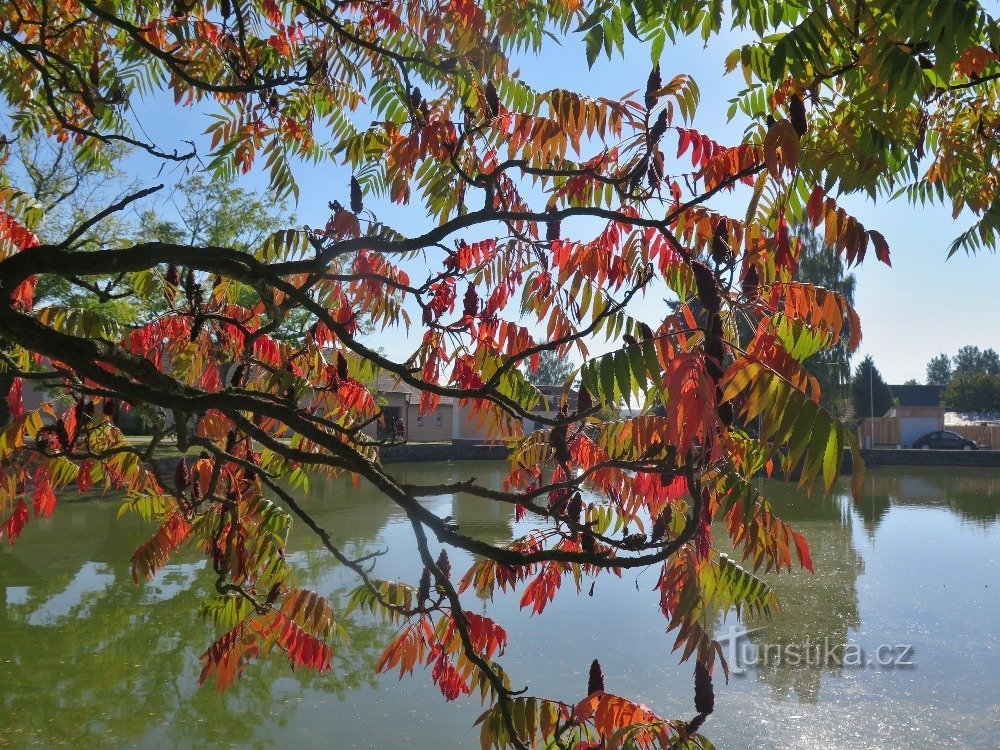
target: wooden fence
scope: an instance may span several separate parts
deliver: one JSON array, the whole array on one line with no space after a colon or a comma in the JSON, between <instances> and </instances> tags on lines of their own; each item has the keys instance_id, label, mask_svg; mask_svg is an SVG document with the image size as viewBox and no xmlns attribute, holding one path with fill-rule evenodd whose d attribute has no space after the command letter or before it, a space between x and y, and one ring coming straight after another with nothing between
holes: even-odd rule
<instances>
[{"instance_id":1,"label":"wooden fence","mask_svg":"<svg viewBox=\"0 0 1000 750\"><path fill-rule=\"evenodd\" d=\"M1000 449L1000 425L993 424L991 425L947 426L945 429L959 434L978 443L981 448L992 449Z\"/></svg>"},{"instance_id":2,"label":"wooden fence","mask_svg":"<svg viewBox=\"0 0 1000 750\"><path fill-rule=\"evenodd\" d=\"M857 432L860 445L867 448L884 447L896 447L900 442L899 420L894 417L879 417L875 418L863 418Z\"/></svg>"}]
</instances>

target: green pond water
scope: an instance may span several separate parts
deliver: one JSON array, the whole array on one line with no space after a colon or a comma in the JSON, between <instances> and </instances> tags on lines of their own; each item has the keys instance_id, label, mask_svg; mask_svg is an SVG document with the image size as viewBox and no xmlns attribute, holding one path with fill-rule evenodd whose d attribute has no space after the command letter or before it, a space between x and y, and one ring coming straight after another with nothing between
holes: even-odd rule
<instances>
[{"instance_id":1,"label":"green pond water","mask_svg":"<svg viewBox=\"0 0 1000 750\"><path fill-rule=\"evenodd\" d=\"M1000 472L963 469L879 469L869 471L861 502L855 505L842 493L830 499L802 498L788 484L765 483L781 515L807 535L817 573L798 572L775 581L783 610L763 628L733 641L744 672L717 686L716 711L702 730L721 748L1000 748L1000 601ZM257 663L225 696L197 686L199 655L214 636L195 611L212 584L203 560L183 553L150 584L134 586L128 572L129 554L153 529L132 516L117 521L118 500L76 501L65 499L50 522L31 524L18 544L0 551L0 747L94 747L429 748L433 750L478 747L478 700L446 703L422 671L399 682L395 676L374 676L374 665L392 630L359 617L346 623L351 645L337 645L333 671L322 675L292 672L279 660ZM679 665L652 589L655 570L598 579L593 599L566 587L541 617L518 613L516 597L469 605L498 619L509 631L510 643L504 663L516 686L561 698L584 697L590 659L600 657L609 691L637 698L669 717L693 716L691 664ZM348 555L386 548L376 574L415 581L419 568L407 521L395 507L370 489L337 482L310 488L307 504ZM355 583L299 524L288 553L301 581L342 604ZM505 510L475 498L446 496L427 501L439 515L453 515L464 531L500 543L528 529ZM473 477L499 484L504 466L487 462L397 467L414 482ZM799 643L803 661L773 651ZM806 650L808 643L834 649L832 659ZM716 637L731 633L732 621L715 625ZM873 662L899 658L911 664L882 667ZM463 572L470 559L452 555L454 568Z\"/></svg>"}]
</instances>

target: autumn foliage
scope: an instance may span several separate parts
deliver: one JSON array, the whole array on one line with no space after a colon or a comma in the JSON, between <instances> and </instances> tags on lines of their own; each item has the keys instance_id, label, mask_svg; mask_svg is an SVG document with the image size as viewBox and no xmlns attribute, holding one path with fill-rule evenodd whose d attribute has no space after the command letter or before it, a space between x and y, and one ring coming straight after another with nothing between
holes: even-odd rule
<instances>
[{"instance_id":1,"label":"autumn foliage","mask_svg":"<svg viewBox=\"0 0 1000 750\"><path fill-rule=\"evenodd\" d=\"M156 242L81 250L78 233L41 245L33 232L42 212L31 196L0 186L0 359L9 378L10 421L0 432L0 534L13 544L33 518L48 518L66 489L115 491L157 528L131 558L134 579L151 579L182 545L203 551L216 575L216 590L201 608L220 636L204 650L202 680L223 689L268 653L282 653L294 667L329 670L339 620L361 611L398 627L376 668L402 676L426 668L447 700L474 693L485 703L479 722L483 748L709 746L700 733L726 666L707 626L721 612L767 617L778 604L760 573L813 568L807 540L779 518L753 478L767 473L829 492L855 437L820 407L820 387L802 363L819 350L861 341L859 318L842 296L797 280L798 226L809 225L851 264L890 260L888 242L837 203L841 192L901 192L918 201L939 192L979 214L975 237L990 245L995 179L962 188L956 171L979 169L956 112L994 98L999 56L979 40L980 16L941 27L931 6L886 20L878 3L805 3L761 18L734 1L733 21L761 36L726 60L749 85L732 110L749 121L743 141L724 145L691 125L700 94L691 76L656 65L622 99L592 98L567 89L535 90L515 75L508 57L516 50L538 50L544 30L582 33L589 58L623 45L623 28L651 40L657 57L666 33L716 32L714 13L616 4L609 10L575 2L519 4L207 0L166 3L10 0L0 14L1 92L20 129L73 143L82 159L98 159L120 142L166 162L192 160L184 148L151 142L129 128L128 109L158 92L182 106L210 113L207 169L220 176L264 169L276 194L297 194L295 164L324 160L331 175L330 219L323 230L290 227L249 251ZM614 693L595 660L589 685L552 697L523 695L500 664L509 640L504 625L465 609L470 597L514 593L526 614L543 616L548 603L591 578L649 566L658 569L655 591L674 650L695 663L693 718L672 720ZM377 376L415 387L424 413L448 396L467 408L489 439L509 446L509 472L503 485L409 485L379 460ZM341 474L369 481L398 505L412 523L422 565L409 582L387 581L337 547L288 487ZM344 612L296 585L284 554L293 516L360 580ZM505 546L475 539L429 511L420 499L458 491L511 506L537 528ZM582 363L545 417L534 413L542 395L524 374L545 350ZM36 282L58 276L95 293L95 305L71 309L35 296ZM875 136L836 103L844 95L869 108L872 90L893 135ZM131 445L112 420L116 407L137 410L153 427L151 447ZM429 218L426 228L393 227L376 213L392 202L420 204ZM125 296L151 312L135 326L121 326L102 312L102 297ZM397 361L365 342L362 329L411 338L413 351ZM679 300L675 310L639 320L634 300L668 291ZM164 438L191 456L166 472L151 459ZM933 81L919 58L930 52L889 39L938 38ZM277 335L291 310L307 313L312 325L300 338ZM35 410L22 403L29 383L59 394ZM712 200L724 192L745 199L746 212L723 214ZM452 572L448 547L475 554L471 569ZM988 139L996 106L981 106L980 136ZM817 68L817 47L840 62L838 69ZM110 214L151 193L152 187L108 209ZM884 50L851 58L856 43ZM543 427L525 435L524 418Z\"/></svg>"}]
</instances>

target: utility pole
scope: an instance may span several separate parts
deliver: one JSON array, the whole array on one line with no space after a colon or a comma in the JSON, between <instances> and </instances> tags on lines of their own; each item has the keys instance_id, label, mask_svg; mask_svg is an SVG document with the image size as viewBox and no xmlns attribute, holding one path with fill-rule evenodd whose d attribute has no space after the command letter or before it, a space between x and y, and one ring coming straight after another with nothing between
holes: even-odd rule
<instances>
[{"instance_id":1,"label":"utility pole","mask_svg":"<svg viewBox=\"0 0 1000 750\"><path fill-rule=\"evenodd\" d=\"M872 363L870 363L869 372L870 394L870 429L869 448L874 449L874 410L873 387L873 375L874 367Z\"/></svg>"}]
</instances>

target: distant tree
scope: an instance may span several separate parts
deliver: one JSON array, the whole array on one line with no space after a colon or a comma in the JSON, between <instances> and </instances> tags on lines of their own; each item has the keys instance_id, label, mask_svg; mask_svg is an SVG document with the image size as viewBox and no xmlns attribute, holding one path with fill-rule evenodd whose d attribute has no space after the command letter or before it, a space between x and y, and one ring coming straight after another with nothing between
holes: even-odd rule
<instances>
[{"instance_id":1,"label":"distant tree","mask_svg":"<svg viewBox=\"0 0 1000 750\"><path fill-rule=\"evenodd\" d=\"M990 375L982 371L974 371L955 375L942 395L942 403L948 408L956 411L979 412L1000 411L1000 375Z\"/></svg>"},{"instance_id":2,"label":"distant tree","mask_svg":"<svg viewBox=\"0 0 1000 750\"><path fill-rule=\"evenodd\" d=\"M983 351L980 361L980 370L986 374L992 376L1000 376L1000 355L994 349L990 348Z\"/></svg>"},{"instance_id":3,"label":"distant tree","mask_svg":"<svg viewBox=\"0 0 1000 750\"><path fill-rule=\"evenodd\" d=\"M562 385L569 377L575 368L571 360L552 351L543 351L540 356L538 369L534 371L526 370L525 375L528 381L535 385Z\"/></svg>"},{"instance_id":4,"label":"distant tree","mask_svg":"<svg viewBox=\"0 0 1000 750\"><path fill-rule=\"evenodd\" d=\"M951 358L947 355L942 353L929 360L926 369L926 379L928 385L947 385L950 381L953 375Z\"/></svg>"},{"instance_id":5,"label":"distant tree","mask_svg":"<svg viewBox=\"0 0 1000 750\"><path fill-rule=\"evenodd\" d=\"M857 419L872 416L882 416L893 406L894 400L890 389L875 366L873 358L869 355L858 365L851 383L851 395L854 414Z\"/></svg>"},{"instance_id":6,"label":"distant tree","mask_svg":"<svg viewBox=\"0 0 1000 750\"><path fill-rule=\"evenodd\" d=\"M991 349L981 351L978 346L967 345L959 349L953 360L954 376L978 372L993 376L1000 375L1000 357L995 350Z\"/></svg>"},{"instance_id":7,"label":"distant tree","mask_svg":"<svg viewBox=\"0 0 1000 750\"><path fill-rule=\"evenodd\" d=\"M818 233L803 226L796 231L801 241L797 279L832 291L844 298L848 304L853 305L857 281L853 274L846 273L842 255L835 248L828 245ZM807 370L820 382L822 404L832 413L843 419L846 415L848 402L847 386L851 378L850 350L848 341L842 339L833 347L820 350L806 359L804 363Z\"/></svg>"},{"instance_id":8,"label":"distant tree","mask_svg":"<svg viewBox=\"0 0 1000 750\"><path fill-rule=\"evenodd\" d=\"M914 386L919 385L919 382L914 378L910 378L905 381L904 380L904 385L910 386Z\"/></svg>"}]
</instances>

